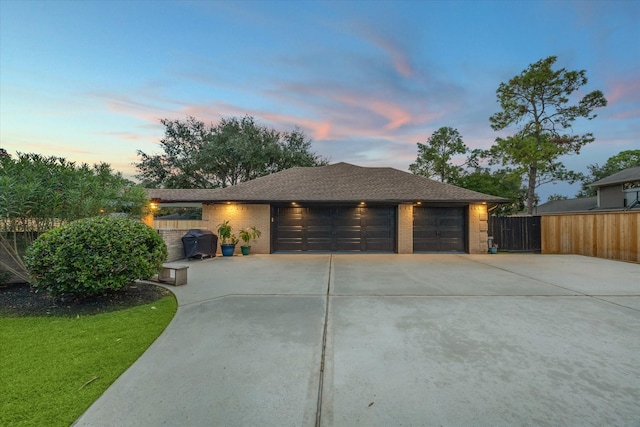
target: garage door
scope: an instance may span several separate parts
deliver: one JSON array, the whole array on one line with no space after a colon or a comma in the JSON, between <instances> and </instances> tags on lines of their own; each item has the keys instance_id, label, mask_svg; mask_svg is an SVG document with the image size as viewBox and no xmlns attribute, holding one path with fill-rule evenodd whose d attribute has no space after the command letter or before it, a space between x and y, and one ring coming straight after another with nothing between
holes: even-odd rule
<instances>
[{"instance_id":1,"label":"garage door","mask_svg":"<svg viewBox=\"0 0 640 427\"><path fill-rule=\"evenodd\" d=\"M464 252L466 249L465 214L466 208L448 207L414 207L414 215L413 236L414 252Z\"/></svg>"},{"instance_id":2,"label":"garage door","mask_svg":"<svg viewBox=\"0 0 640 427\"><path fill-rule=\"evenodd\" d=\"M337 206L282 207L274 206L272 211L273 223L272 236L273 234L272 246L273 252L291 251L312 252L341 252L345 251L394 252L396 247L395 231L396 227L396 208L392 206L359 207Z\"/></svg>"}]
</instances>

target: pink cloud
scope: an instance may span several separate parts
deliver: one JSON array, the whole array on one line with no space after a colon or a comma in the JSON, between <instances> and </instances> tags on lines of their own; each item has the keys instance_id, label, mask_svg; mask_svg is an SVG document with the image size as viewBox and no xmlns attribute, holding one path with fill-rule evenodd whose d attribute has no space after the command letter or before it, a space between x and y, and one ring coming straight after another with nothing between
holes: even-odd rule
<instances>
[{"instance_id":1,"label":"pink cloud","mask_svg":"<svg viewBox=\"0 0 640 427\"><path fill-rule=\"evenodd\" d=\"M635 103L640 101L640 77L635 77L624 80L620 80L613 82L612 88L604 95L606 97L610 106L616 105L621 101Z\"/></svg>"},{"instance_id":2,"label":"pink cloud","mask_svg":"<svg viewBox=\"0 0 640 427\"><path fill-rule=\"evenodd\" d=\"M617 120L621 120L633 118L639 118L640 116L640 108L637 108L633 110L624 111L613 115L612 118Z\"/></svg>"},{"instance_id":3,"label":"pink cloud","mask_svg":"<svg viewBox=\"0 0 640 427\"><path fill-rule=\"evenodd\" d=\"M142 135L134 133L128 132L124 132L111 131L107 132L100 132L99 134L108 136L112 136L117 138L126 140L131 141L139 141L145 139Z\"/></svg>"},{"instance_id":4,"label":"pink cloud","mask_svg":"<svg viewBox=\"0 0 640 427\"><path fill-rule=\"evenodd\" d=\"M192 104L170 100L162 100L158 104L141 93L141 100L124 95L100 95L110 110L145 121L139 127L156 129L160 138L160 118L170 118L183 119L187 116L192 116L207 123L216 123L223 117L250 115L280 130L292 130L296 125L315 141L344 141L350 144L365 140L377 140L409 147L427 138L430 133L424 126L445 115L448 109L439 107L437 111L430 111L424 100L405 93L394 94L401 101L394 101L386 98L394 91L377 91L373 92L348 89L341 85L329 82L301 83L286 82L276 89L263 92L274 106L287 106L281 113L279 108L246 108L237 104L218 102ZM151 129L144 129L139 137L134 133L113 131L108 134L128 140L145 139Z\"/></svg>"},{"instance_id":5,"label":"pink cloud","mask_svg":"<svg viewBox=\"0 0 640 427\"><path fill-rule=\"evenodd\" d=\"M316 140L325 140L330 138L333 126L332 122L326 120L322 121L318 121L287 115L282 115L265 112L260 112L258 115L274 123L285 125L289 128L293 128L294 126L298 126L306 132L309 133L312 138Z\"/></svg>"},{"instance_id":6,"label":"pink cloud","mask_svg":"<svg viewBox=\"0 0 640 427\"><path fill-rule=\"evenodd\" d=\"M372 111L384 117L388 120L388 124L384 127L388 130L396 129L411 122L413 118L411 113L397 105L380 100L376 100L371 103L369 107Z\"/></svg>"},{"instance_id":7,"label":"pink cloud","mask_svg":"<svg viewBox=\"0 0 640 427\"><path fill-rule=\"evenodd\" d=\"M414 71L408 56L406 52L405 52L391 40L387 39L380 35L375 33L370 29L364 29L363 34L367 39L367 40L385 52L390 58L394 68L398 73L404 77L410 77L414 75Z\"/></svg>"},{"instance_id":8,"label":"pink cloud","mask_svg":"<svg viewBox=\"0 0 640 427\"><path fill-rule=\"evenodd\" d=\"M281 128L288 130L292 130L294 126L299 126L314 139L319 140L327 139L331 137L332 124L329 120L317 121L295 116L271 113L263 110L251 109L247 109L224 103L216 103L212 106L202 106L194 105L188 106L182 110L185 116L193 116L201 120L207 121L216 122L223 117L250 115L259 120L262 119L266 120Z\"/></svg>"},{"instance_id":9,"label":"pink cloud","mask_svg":"<svg viewBox=\"0 0 640 427\"><path fill-rule=\"evenodd\" d=\"M135 100L125 95L109 93L90 93L89 95L102 100L106 105L109 110L146 121L158 124L158 120L161 118L166 117L170 110L146 103Z\"/></svg>"},{"instance_id":10,"label":"pink cloud","mask_svg":"<svg viewBox=\"0 0 640 427\"><path fill-rule=\"evenodd\" d=\"M384 129L389 130L397 129L404 125L412 122L413 116L411 112L407 109L393 103L384 100L371 97L364 95L352 95L334 94L333 98L344 104L357 107L363 110L369 111L386 119L387 123L384 125Z\"/></svg>"}]
</instances>

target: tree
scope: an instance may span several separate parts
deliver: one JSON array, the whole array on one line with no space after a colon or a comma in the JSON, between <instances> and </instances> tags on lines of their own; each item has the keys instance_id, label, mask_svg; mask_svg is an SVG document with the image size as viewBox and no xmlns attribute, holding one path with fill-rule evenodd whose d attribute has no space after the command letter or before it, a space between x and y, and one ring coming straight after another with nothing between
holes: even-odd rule
<instances>
[{"instance_id":1,"label":"tree","mask_svg":"<svg viewBox=\"0 0 640 427\"><path fill-rule=\"evenodd\" d=\"M139 172L138 176L145 186L171 188L212 188L225 187L295 166L312 166L325 165L326 161L310 151L311 143L298 128L290 132L280 132L268 127L258 125L252 117L222 119L217 125L207 125L190 116L186 121L165 119L160 121L165 127L165 137L159 142L165 154L148 155L139 150L141 161L135 164Z\"/></svg>"},{"instance_id":2,"label":"tree","mask_svg":"<svg viewBox=\"0 0 640 427\"><path fill-rule=\"evenodd\" d=\"M449 127L441 127L432 134L428 139L425 144L417 143L418 147L418 155L416 161L409 166L410 171L414 174L436 179L442 182L449 183L453 183L460 177L463 172L463 167L452 164L450 162L453 156L467 154L469 150L463 141L457 129Z\"/></svg>"},{"instance_id":3,"label":"tree","mask_svg":"<svg viewBox=\"0 0 640 427\"><path fill-rule=\"evenodd\" d=\"M484 167L476 167L474 171L464 174L457 180L455 184L463 188L505 198L510 199L511 203L500 204L494 212L500 215L507 215L516 213L522 211L526 197L526 190L522 186L522 179L520 173L508 168L492 171L488 168Z\"/></svg>"},{"instance_id":4,"label":"tree","mask_svg":"<svg viewBox=\"0 0 640 427\"><path fill-rule=\"evenodd\" d=\"M125 213L134 218L140 218L146 214L148 207L148 200L144 189L123 178L120 173L114 172L108 164L103 163L90 166L86 164L78 165L61 158L18 153L16 158L0 157L0 268L7 271L21 279L27 281L26 269L22 257L24 251L40 234L59 225L83 218L118 212Z\"/></svg>"},{"instance_id":5,"label":"tree","mask_svg":"<svg viewBox=\"0 0 640 427\"><path fill-rule=\"evenodd\" d=\"M505 138L497 138L495 144L488 150L481 154L481 157L489 158L489 165L501 164L505 166L511 166L511 170L524 180L526 189L525 204L528 213L532 213L537 199L535 189L545 184L559 180L567 181L572 183L581 179L582 175L569 170L557 159L560 155L565 154L565 147L550 141L544 137L537 139L532 136L527 136L521 132L513 136Z\"/></svg>"},{"instance_id":6,"label":"tree","mask_svg":"<svg viewBox=\"0 0 640 427\"><path fill-rule=\"evenodd\" d=\"M604 178L628 168L640 166L640 150L625 150L609 158L602 167L596 163L588 166L590 174L583 179L581 191L575 196L579 197L586 197L595 196L597 191L594 187L589 187L590 184Z\"/></svg>"},{"instance_id":7,"label":"tree","mask_svg":"<svg viewBox=\"0 0 640 427\"><path fill-rule=\"evenodd\" d=\"M532 214L535 200L535 188L543 182L551 180L575 179L577 174L571 174L558 163L557 159L561 156L574 153L578 155L581 148L595 139L591 133L577 135L570 133L574 121L581 117L590 120L596 117L592 110L607 105L607 101L601 91L597 90L587 94L580 99L577 104L570 105L570 96L587 83L586 71L567 71L566 69L552 70L558 57L550 56L531 65L525 70L505 83L501 83L496 92L502 110L490 117L491 127L496 131L504 129L512 125L519 125L519 131L513 136L505 139L497 138L497 145L490 150L494 162L517 167L527 174L527 211ZM547 175L543 181L539 179L539 171Z\"/></svg>"},{"instance_id":8,"label":"tree","mask_svg":"<svg viewBox=\"0 0 640 427\"><path fill-rule=\"evenodd\" d=\"M205 127L203 122L198 121L192 117L188 117L185 121L164 119L159 121L165 126L165 137L159 141L164 154L160 155L148 155L140 150L136 151L141 158L140 162L134 164L140 173L136 177L142 180L142 185L146 187L185 188L209 188L214 186L215 178L203 172L200 166L196 161L196 154L201 150L205 143L205 139L209 137L212 129Z\"/></svg>"}]
</instances>

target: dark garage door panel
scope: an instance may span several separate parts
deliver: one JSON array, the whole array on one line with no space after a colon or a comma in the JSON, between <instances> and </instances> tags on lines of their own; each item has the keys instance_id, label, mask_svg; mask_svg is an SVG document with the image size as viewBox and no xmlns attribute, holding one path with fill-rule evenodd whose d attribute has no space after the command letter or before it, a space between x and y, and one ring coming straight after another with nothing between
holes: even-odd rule
<instances>
[{"instance_id":1,"label":"dark garage door panel","mask_svg":"<svg viewBox=\"0 0 640 427\"><path fill-rule=\"evenodd\" d=\"M396 211L395 207L379 207L311 206L309 207L274 207L273 251L336 252L359 251L395 252L395 243Z\"/></svg>"},{"instance_id":2,"label":"dark garage door panel","mask_svg":"<svg viewBox=\"0 0 640 427\"><path fill-rule=\"evenodd\" d=\"M414 252L464 252L466 248L466 229L465 225L466 221L465 208L459 207L414 207L414 224L413 228L414 246Z\"/></svg>"}]
</instances>

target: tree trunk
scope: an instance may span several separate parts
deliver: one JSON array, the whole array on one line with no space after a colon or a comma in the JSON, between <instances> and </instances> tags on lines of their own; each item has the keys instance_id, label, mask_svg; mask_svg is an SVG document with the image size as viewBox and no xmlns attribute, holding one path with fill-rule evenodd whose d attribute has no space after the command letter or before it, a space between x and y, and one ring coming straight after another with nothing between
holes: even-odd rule
<instances>
[{"instance_id":1,"label":"tree trunk","mask_svg":"<svg viewBox=\"0 0 640 427\"><path fill-rule=\"evenodd\" d=\"M527 197L527 212L529 215L533 214L534 203L535 199L535 188L537 173L537 167L531 165L529 168L528 186Z\"/></svg>"}]
</instances>

